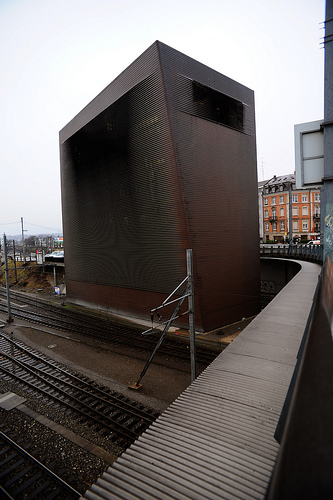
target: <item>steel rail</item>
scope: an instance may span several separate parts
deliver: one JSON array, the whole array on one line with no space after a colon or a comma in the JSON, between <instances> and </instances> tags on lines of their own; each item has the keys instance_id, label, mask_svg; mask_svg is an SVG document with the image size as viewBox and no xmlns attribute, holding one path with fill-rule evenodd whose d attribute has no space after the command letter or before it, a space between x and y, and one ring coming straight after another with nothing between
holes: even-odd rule
<instances>
[{"instance_id":1,"label":"steel rail","mask_svg":"<svg viewBox=\"0 0 333 500\"><path fill-rule=\"evenodd\" d=\"M140 332L126 326L122 330L115 333L111 330L99 325L96 326L96 318L94 318L94 323L90 328L81 323L60 319L50 318L44 319L39 312L25 311L19 310L12 306L12 315L24 320L37 323L48 327L63 331L67 331L90 336L93 328L94 332L94 338L107 341L114 344L116 343L132 348L130 349L138 348L141 350L150 350L156 345L153 341L154 336L149 337L145 336L141 336ZM189 360L187 348L182 345L176 345L177 341L166 341L159 351L161 355L176 356L181 359ZM211 349L199 348L197 354L197 361L207 365L214 360L218 352ZM0 304L0 311L6 313L7 309ZM58 307L50 305L50 309L54 312ZM136 345L132 342L134 338ZM59 316L61 313L57 311ZM117 326L119 330L119 325L115 325Z\"/></svg>"},{"instance_id":2,"label":"steel rail","mask_svg":"<svg viewBox=\"0 0 333 500\"><path fill-rule=\"evenodd\" d=\"M31 382L12 372L0 364L0 369L9 376L13 377L36 390L42 393L49 398L55 399L58 403L67 407L73 411L78 413L86 419L90 419L103 428L107 429L111 432L120 434L124 439L132 441L138 438L140 434L125 427L107 416L102 414L90 406L81 401L75 397L67 393L62 389L52 385L52 389L58 392L66 398L74 401L85 410L81 409L40 387L38 387ZM43 377L37 374L12 356L0 350L0 354L6 358L31 374L45 384L50 385L48 381ZM107 422L111 422L112 424L104 422L90 413L96 414L100 417L103 417Z\"/></svg>"},{"instance_id":3,"label":"steel rail","mask_svg":"<svg viewBox=\"0 0 333 500\"><path fill-rule=\"evenodd\" d=\"M55 484L54 485L60 486L66 493L71 495L70 499L71 498L78 498L81 496L80 493L73 488L67 483L43 464L34 457L18 444L14 441L7 435L0 431L0 440L1 440L9 445L11 449L14 449L19 452L20 456L22 456L45 474L52 479ZM0 496L1 498L14 498L8 490L8 486L2 484L0 491L1 492ZM46 483L40 487L40 493L48 487L50 486L50 483ZM12 493L15 494L15 498L17 498L18 491ZM24 484L19 488L24 491ZM1 476L4 476L4 472L2 472ZM29 496L29 498L33 498L33 496ZM2 494L7 495L4 497L2 495ZM18 464L19 466L22 464Z\"/></svg>"},{"instance_id":4,"label":"steel rail","mask_svg":"<svg viewBox=\"0 0 333 500\"><path fill-rule=\"evenodd\" d=\"M132 405L113 395L104 391L96 386L92 386L87 382L73 374L33 352L26 346L7 337L7 335L1 333L0 338L2 338L14 346L18 348L24 349L24 352L34 359L56 370L67 377L74 380L90 390L88 391L77 386L64 381L62 381L74 389L81 391L85 395L89 394L102 402L110 404L113 407L122 411L127 410L125 411L138 418L144 419L149 423L155 422L155 418L148 413L137 408L133 409ZM21 360L21 363L30 368L33 368L38 371L58 380L55 376L47 373L42 369L29 364ZM91 393L91 391L97 392L102 396L97 396Z\"/></svg>"}]
</instances>

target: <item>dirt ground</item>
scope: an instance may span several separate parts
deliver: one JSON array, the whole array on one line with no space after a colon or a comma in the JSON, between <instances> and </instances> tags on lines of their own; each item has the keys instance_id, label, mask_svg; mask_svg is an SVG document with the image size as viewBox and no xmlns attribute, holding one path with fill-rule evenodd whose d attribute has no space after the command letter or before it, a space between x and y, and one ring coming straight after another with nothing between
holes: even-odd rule
<instances>
[{"instance_id":1,"label":"dirt ground","mask_svg":"<svg viewBox=\"0 0 333 500\"><path fill-rule=\"evenodd\" d=\"M8 263L9 272L8 270L9 285L13 290L24 291L34 293L39 291L50 294L54 292L53 283L53 275L45 273L43 266L38 265L34 262L27 262L25 265L22 260L15 263L13 260L9 260ZM5 265L2 263L0 274L0 286L6 286Z\"/></svg>"}]
</instances>

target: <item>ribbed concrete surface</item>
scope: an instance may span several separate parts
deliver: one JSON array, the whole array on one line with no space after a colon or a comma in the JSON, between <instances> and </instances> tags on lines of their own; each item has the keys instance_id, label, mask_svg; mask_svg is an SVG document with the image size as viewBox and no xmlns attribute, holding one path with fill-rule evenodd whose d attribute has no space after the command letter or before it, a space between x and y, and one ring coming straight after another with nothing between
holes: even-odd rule
<instances>
[{"instance_id":1,"label":"ribbed concrete surface","mask_svg":"<svg viewBox=\"0 0 333 500\"><path fill-rule=\"evenodd\" d=\"M320 271L320 265L302 262L302 270L210 366L181 395L162 415L113 465L82 498L91 499L183 499L264 499L279 447L273 437L295 366L297 354L310 310Z\"/></svg>"}]
</instances>

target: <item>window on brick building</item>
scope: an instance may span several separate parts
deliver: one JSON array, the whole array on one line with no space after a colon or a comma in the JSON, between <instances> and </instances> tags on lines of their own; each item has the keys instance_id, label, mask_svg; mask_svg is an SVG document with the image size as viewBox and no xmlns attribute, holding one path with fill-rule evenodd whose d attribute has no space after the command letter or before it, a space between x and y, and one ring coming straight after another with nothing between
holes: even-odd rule
<instances>
[{"instance_id":1,"label":"window on brick building","mask_svg":"<svg viewBox=\"0 0 333 500\"><path fill-rule=\"evenodd\" d=\"M272 205L276 204L276 197L274 197L276 196L272 197L271 201Z\"/></svg>"},{"instance_id":2,"label":"window on brick building","mask_svg":"<svg viewBox=\"0 0 333 500\"><path fill-rule=\"evenodd\" d=\"M284 203L284 196L283 195L279 197L279 201L281 203L279 204Z\"/></svg>"},{"instance_id":3,"label":"window on brick building","mask_svg":"<svg viewBox=\"0 0 333 500\"><path fill-rule=\"evenodd\" d=\"M294 216L298 216L298 208L297 206L293 206L292 209L292 215Z\"/></svg>"},{"instance_id":4,"label":"window on brick building","mask_svg":"<svg viewBox=\"0 0 333 500\"><path fill-rule=\"evenodd\" d=\"M272 224L272 229L273 231L277 231L277 222L274 221Z\"/></svg>"},{"instance_id":5,"label":"window on brick building","mask_svg":"<svg viewBox=\"0 0 333 500\"><path fill-rule=\"evenodd\" d=\"M298 223L298 221L293 221L292 225L293 227L293 231L298 231L298 226L299 228Z\"/></svg>"},{"instance_id":6,"label":"window on brick building","mask_svg":"<svg viewBox=\"0 0 333 500\"><path fill-rule=\"evenodd\" d=\"M264 217L267 218L268 218L268 212L267 208L264 212Z\"/></svg>"},{"instance_id":7,"label":"window on brick building","mask_svg":"<svg viewBox=\"0 0 333 500\"><path fill-rule=\"evenodd\" d=\"M306 194L302 194L302 202L307 202L308 200L308 195Z\"/></svg>"},{"instance_id":8,"label":"window on brick building","mask_svg":"<svg viewBox=\"0 0 333 500\"><path fill-rule=\"evenodd\" d=\"M308 215L308 208L307 206L303 206L302 209L302 214L303 216Z\"/></svg>"},{"instance_id":9,"label":"window on brick building","mask_svg":"<svg viewBox=\"0 0 333 500\"><path fill-rule=\"evenodd\" d=\"M264 205L268 205L268 198L265 198L264 201Z\"/></svg>"},{"instance_id":10,"label":"window on brick building","mask_svg":"<svg viewBox=\"0 0 333 500\"><path fill-rule=\"evenodd\" d=\"M280 217L283 217L284 215L284 208L280 208Z\"/></svg>"},{"instance_id":11,"label":"window on brick building","mask_svg":"<svg viewBox=\"0 0 333 500\"><path fill-rule=\"evenodd\" d=\"M265 225L265 231L268 232L269 230L269 223L266 222Z\"/></svg>"},{"instance_id":12,"label":"window on brick building","mask_svg":"<svg viewBox=\"0 0 333 500\"><path fill-rule=\"evenodd\" d=\"M314 199L316 202L320 201L320 193L314 193Z\"/></svg>"},{"instance_id":13,"label":"window on brick building","mask_svg":"<svg viewBox=\"0 0 333 500\"><path fill-rule=\"evenodd\" d=\"M303 220L302 223L303 231L307 231L308 229L308 220Z\"/></svg>"},{"instance_id":14,"label":"window on brick building","mask_svg":"<svg viewBox=\"0 0 333 500\"><path fill-rule=\"evenodd\" d=\"M292 201L293 203L297 203L298 201L298 194L293 194L292 197Z\"/></svg>"},{"instance_id":15,"label":"window on brick building","mask_svg":"<svg viewBox=\"0 0 333 500\"><path fill-rule=\"evenodd\" d=\"M283 231L285 231L285 223L286 222L282 221L280 223L280 229L281 233Z\"/></svg>"}]
</instances>

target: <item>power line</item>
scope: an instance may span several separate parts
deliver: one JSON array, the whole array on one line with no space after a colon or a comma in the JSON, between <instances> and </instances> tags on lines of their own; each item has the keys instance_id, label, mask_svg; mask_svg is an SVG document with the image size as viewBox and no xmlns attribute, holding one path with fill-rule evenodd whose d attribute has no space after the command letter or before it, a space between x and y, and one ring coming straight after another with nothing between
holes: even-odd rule
<instances>
[{"instance_id":1,"label":"power line","mask_svg":"<svg viewBox=\"0 0 333 500\"><path fill-rule=\"evenodd\" d=\"M27 224L32 226L48 229L53 230L57 232L57 229L55 228L50 227L43 225L41 225L30 223L26 221L25 222L26 226Z\"/></svg>"},{"instance_id":2,"label":"power line","mask_svg":"<svg viewBox=\"0 0 333 500\"><path fill-rule=\"evenodd\" d=\"M32 223L25 221L25 225L35 226L36 227L52 230L55 232L59 232L59 228L49 227L45 225L40 225ZM9 225L20 224L20 221L16 221L12 222L0 222L0 226Z\"/></svg>"}]
</instances>

